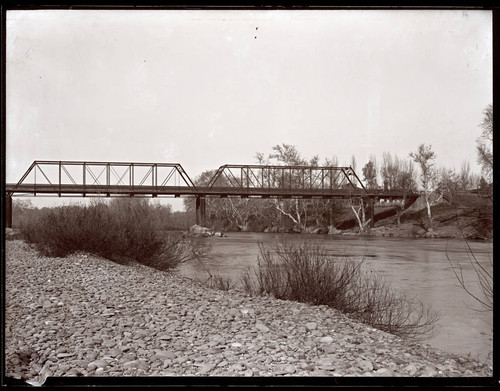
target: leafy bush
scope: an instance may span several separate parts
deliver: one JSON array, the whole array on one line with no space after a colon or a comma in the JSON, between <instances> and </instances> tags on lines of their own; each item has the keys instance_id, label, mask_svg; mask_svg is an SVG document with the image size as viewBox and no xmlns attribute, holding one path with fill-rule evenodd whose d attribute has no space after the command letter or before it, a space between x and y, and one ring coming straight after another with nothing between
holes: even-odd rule
<instances>
[{"instance_id":1,"label":"leafy bush","mask_svg":"<svg viewBox=\"0 0 500 391\"><path fill-rule=\"evenodd\" d=\"M44 255L63 257L78 251L83 251L96 254L118 262L133 260L163 270L167 270L194 257L205 255L210 249L201 239L184 237L181 232L167 231L168 223L165 219L164 207L160 205L151 206L146 199L128 199L114 199L108 204L101 202L94 202L90 206L76 205L42 209L34 211L31 219L25 219L20 226L21 233L26 241L34 244Z\"/></svg>"},{"instance_id":2,"label":"leafy bush","mask_svg":"<svg viewBox=\"0 0 500 391\"><path fill-rule=\"evenodd\" d=\"M279 299L298 301L314 305L326 305L335 308L368 325L399 336L415 339L424 338L433 334L439 316L421 302L394 291L379 274L362 270L362 261L346 258L338 258L328 255L325 249L308 241L297 244L283 242L275 244L271 250L261 244L257 270L245 274L242 281L244 289L250 294L270 294Z\"/></svg>"}]
</instances>

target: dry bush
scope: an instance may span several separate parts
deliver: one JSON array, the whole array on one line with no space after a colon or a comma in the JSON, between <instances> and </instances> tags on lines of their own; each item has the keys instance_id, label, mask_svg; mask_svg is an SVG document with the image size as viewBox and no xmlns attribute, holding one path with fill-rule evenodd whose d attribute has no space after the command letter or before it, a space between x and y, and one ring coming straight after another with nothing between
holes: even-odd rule
<instances>
[{"instance_id":1,"label":"dry bush","mask_svg":"<svg viewBox=\"0 0 500 391\"><path fill-rule=\"evenodd\" d=\"M23 237L27 242L32 243L45 255L63 257L75 252L83 251L99 255L118 262L134 261L163 270L167 270L197 256L202 256L210 251L210 246L198 239L185 237L179 232L165 231L168 222L162 219L161 206L151 206L146 199L128 199L114 199L109 204L102 202L95 202L88 206L76 205L36 210L32 213L32 218L24 220L20 227Z\"/></svg>"},{"instance_id":2,"label":"dry bush","mask_svg":"<svg viewBox=\"0 0 500 391\"><path fill-rule=\"evenodd\" d=\"M232 289L236 288L236 286L231 279L216 275L217 276L212 276L206 281L205 285L210 288L213 289L224 291L228 291Z\"/></svg>"},{"instance_id":3,"label":"dry bush","mask_svg":"<svg viewBox=\"0 0 500 391\"><path fill-rule=\"evenodd\" d=\"M296 244L283 241L269 249L260 244L260 254L256 270L246 272L242 279L242 285L246 292L253 294L269 294L280 299L297 301L315 305L327 305L371 326L396 335L417 340L432 335L439 317L430 307L426 306L419 300L411 299L400 293L393 290L379 274L362 270L363 259L338 258L331 256L321 246L305 241Z\"/></svg>"}]
</instances>

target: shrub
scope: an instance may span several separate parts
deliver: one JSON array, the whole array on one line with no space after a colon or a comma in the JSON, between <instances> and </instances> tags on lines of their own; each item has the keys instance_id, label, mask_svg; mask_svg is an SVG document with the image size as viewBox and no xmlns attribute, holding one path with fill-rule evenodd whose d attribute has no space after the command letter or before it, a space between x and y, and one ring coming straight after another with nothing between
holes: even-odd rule
<instances>
[{"instance_id":1,"label":"shrub","mask_svg":"<svg viewBox=\"0 0 500 391\"><path fill-rule=\"evenodd\" d=\"M26 219L20 226L21 233L26 241L34 244L44 255L64 257L78 250L96 254L118 262L133 260L163 270L167 270L194 257L202 256L210 251L209 247L199 239L183 237L182 233L166 231L169 222L165 220L161 205L151 206L146 199L126 198L128 199L114 199L108 204L101 202L93 202L90 206L76 205L36 210L31 219Z\"/></svg>"},{"instance_id":2,"label":"shrub","mask_svg":"<svg viewBox=\"0 0 500 391\"><path fill-rule=\"evenodd\" d=\"M204 285L211 289L214 289L224 291L228 291L232 289L236 288L236 286L231 280L231 279L216 275L217 276L212 276L206 281Z\"/></svg>"},{"instance_id":3,"label":"shrub","mask_svg":"<svg viewBox=\"0 0 500 391\"><path fill-rule=\"evenodd\" d=\"M314 305L326 305L339 310L362 322L379 329L403 337L415 339L424 338L433 334L439 316L419 300L410 299L406 296L393 290L379 274L362 270L363 259L338 258L328 255L325 249L308 241L295 244L282 241L270 249L261 244L257 270L249 271L243 276L242 285L249 294L270 294L279 299L298 301Z\"/></svg>"}]
</instances>

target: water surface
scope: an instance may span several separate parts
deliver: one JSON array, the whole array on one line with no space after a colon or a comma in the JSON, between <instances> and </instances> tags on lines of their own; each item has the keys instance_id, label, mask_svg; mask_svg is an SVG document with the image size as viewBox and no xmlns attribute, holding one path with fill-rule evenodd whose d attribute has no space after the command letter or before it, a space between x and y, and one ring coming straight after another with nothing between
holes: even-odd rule
<instances>
[{"instance_id":1,"label":"water surface","mask_svg":"<svg viewBox=\"0 0 500 391\"><path fill-rule=\"evenodd\" d=\"M303 235L285 234L287 240L299 241L309 239L322 244L329 253L338 256L362 257L365 269L380 272L395 289L402 291L412 297L420 297L423 302L431 305L441 316L438 327L438 334L424 342L443 350L485 360L487 356L492 354L492 344L493 316L492 312L481 312L482 307L459 286L449 260L462 265L464 278L474 293L481 294L471 262L471 254L464 241L455 239L417 239L322 235ZM279 240L284 234L258 233L228 233L228 237L220 238L207 238L213 245L211 257L200 262L193 261L180 267L181 272L187 276L205 279L211 275L224 277L238 284L243 273L257 264L257 258L260 253L258 244L271 245ZM469 242L473 254L480 263L487 266L492 258L493 243Z\"/></svg>"}]
</instances>

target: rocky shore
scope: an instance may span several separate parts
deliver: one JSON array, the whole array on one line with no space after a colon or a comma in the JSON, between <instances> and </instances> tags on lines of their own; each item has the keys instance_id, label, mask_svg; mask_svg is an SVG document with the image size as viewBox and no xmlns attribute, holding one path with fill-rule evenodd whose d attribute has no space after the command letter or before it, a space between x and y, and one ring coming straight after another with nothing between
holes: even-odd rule
<instances>
[{"instance_id":1,"label":"rocky shore","mask_svg":"<svg viewBox=\"0 0 500 391\"><path fill-rule=\"evenodd\" d=\"M356 322L331 308L277 300L270 297L252 297L236 290L225 291L213 290L173 273L162 272L137 264L124 265L86 254L75 254L66 258L43 258L21 240L8 240L6 244L6 318L5 331L7 376L40 386L48 376L251 376L257 377L284 376L484 377L492 376L491 363L483 363L407 341Z\"/></svg>"}]
</instances>

